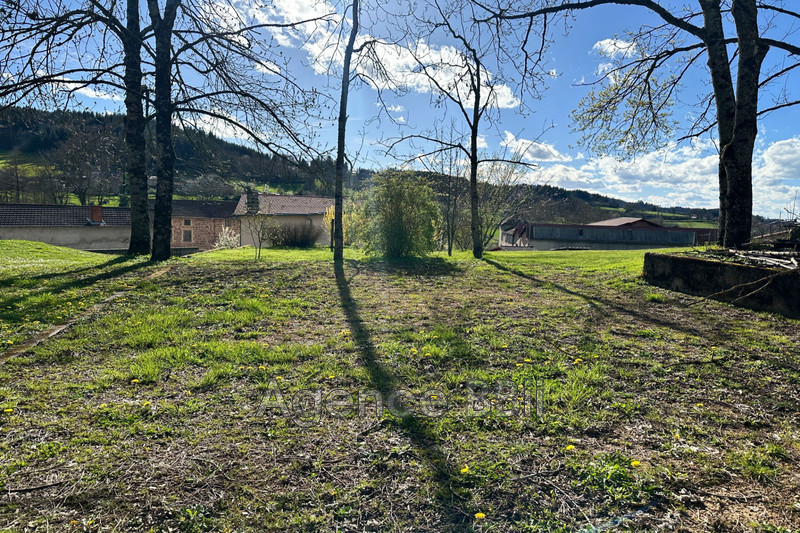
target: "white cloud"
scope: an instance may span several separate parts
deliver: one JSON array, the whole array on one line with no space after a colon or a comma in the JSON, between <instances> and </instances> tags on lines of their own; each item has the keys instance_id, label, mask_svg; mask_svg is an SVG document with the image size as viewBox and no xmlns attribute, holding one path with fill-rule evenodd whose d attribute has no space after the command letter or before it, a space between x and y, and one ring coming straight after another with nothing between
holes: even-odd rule
<instances>
[{"instance_id":1,"label":"white cloud","mask_svg":"<svg viewBox=\"0 0 800 533\"><path fill-rule=\"evenodd\" d=\"M279 74L281 71L280 67L274 63L267 61L262 60L254 64L255 70L263 74Z\"/></svg>"},{"instance_id":2,"label":"white cloud","mask_svg":"<svg viewBox=\"0 0 800 533\"><path fill-rule=\"evenodd\" d=\"M89 87L82 87L75 90L74 92L83 96L93 99L98 100L102 100L123 101L124 97L123 96L105 91L99 90ZM65 86L68 84L64 84Z\"/></svg>"},{"instance_id":3,"label":"white cloud","mask_svg":"<svg viewBox=\"0 0 800 533\"><path fill-rule=\"evenodd\" d=\"M486 149L488 148L488 144L485 136L483 135L478 135L477 140L477 148L480 149Z\"/></svg>"},{"instance_id":4,"label":"white cloud","mask_svg":"<svg viewBox=\"0 0 800 533\"><path fill-rule=\"evenodd\" d=\"M397 104L399 105L391 105L386 108L388 112L393 112L397 113L405 111L405 110L404 106ZM380 106L380 103L376 104L376 105Z\"/></svg>"},{"instance_id":5,"label":"white cloud","mask_svg":"<svg viewBox=\"0 0 800 533\"><path fill-rule=\"evenodd\" d=\"M239 122L234 116L219 109L213 109L209 111L226 118L220 118L203 114L199 114L183 117L183 125L189 125L212 134L222 139L235 140L248 140L251 138L242 130L234 125Z\"/></svg>"},{"instance_id":6,"label":"white cloud","mask_svg":"<svg viewBox=\"0 0 800 533\"><path fill-rule=\"evenodd\" d=\"M507 147L514 153L519 155L524 159L530 161L549 161L553 162L558 161L568 161L572 159L568 156L560 154L553 146L545 143L541 143L525 139L517 138L510 131L504 131L505 138L501 143L502 146Z\"/></svg>"},{"instance_id":7,"label":"white cloud","mask_svg":"<svg viewBox=\"0 0 800 533\"><path fill-rule=\"evenodd\" d=\"M438 88L420 68L415 56L430 66L428 73L433 76L437 84L453 94L464 103L470 102L472 93L468 80L463 76L466 59L456 48L449 46L432 46L422 39L412 44L413 50L397 44L380 40L370 35L357 35L356 48L372 42L371 53L354 59L354 69L376 89L391 89L402 88L425 94L437 93ZM313 70L317 75L327 74L333 65L334 69L343 68L344 46L335 30L338 23L342 22L342 15L334 15L326 22L303 25L291 33L285 30L273 30L273 34L280 45L300 48L307 53ZM276 0L268 8L250 8L251 16L263 23L273 22L290 23L306 20L314 13L322 14L335 12L333 5L325 0ZM482 102L499 109L512 109L521 105L511 88L506 85L493 82L493 74L485 69L482 73L483 84L481 88Z\"/></svg>"},{"instance_id":8,"label":"white cloud","mask_svg":"<svg viewBox=\"0 0 800 533\"><path fill-rule=\"evenodd\" d=\"M636 43L614 38L612 39L605 39L597 42L592 46L592 51L606 57L613 59L619 58L632 57L637 51Z\"/></svg>"},{"instance_id":9,"label":"white cloud","mask_svg":"<svg viewBox=\"0 0 800 533\"><path fill-rule=\"evenodd\" d=\"M675 206L718 208L718 155L712 141L707 141L683 146L672 145L664 149L645 154L634 161L621 162L609 157L594 157L582 160L576 157L573 165L544 163L534 174L534 181L570 189L581 189L632 201L642 200L665 206ZM753 169L754 213L776 218L783 208L791 204L796 193L800 199L800 136L770 143L754 157Z\"/></svg>"}]
</instances>

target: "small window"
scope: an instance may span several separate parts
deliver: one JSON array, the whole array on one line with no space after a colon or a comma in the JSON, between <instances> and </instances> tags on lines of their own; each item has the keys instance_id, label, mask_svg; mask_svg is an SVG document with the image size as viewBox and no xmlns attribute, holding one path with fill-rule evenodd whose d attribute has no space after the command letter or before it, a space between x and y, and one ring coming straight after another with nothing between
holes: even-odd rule
<instances>
[{"instance_id":1,"label":"small window","mask_svg":"<svg viewBox=\"0 0 800 533\"><path fill-rule=\"evenodd\" d=\"M184 219L184 226L191 226L191 219Z\"/></svg>"},{"instance_id":2,"label":"small window","mask_svg":"<svg viewBox=\"0 0 800 533\"><path fill-rule=\"evenodd\" d=\"M231 227L231 220L225 220L224 226L227 227Z\"/></svg>"},{"instance_id":3,"label":"small window","mask_svg":"<svg viewBox=\"0 0 800 533\"><path fill-rule=\"evenodd\" d=\"M184 230L183 233L183 242L192 242L192 230Z\"/></svg>"}]
</instances>

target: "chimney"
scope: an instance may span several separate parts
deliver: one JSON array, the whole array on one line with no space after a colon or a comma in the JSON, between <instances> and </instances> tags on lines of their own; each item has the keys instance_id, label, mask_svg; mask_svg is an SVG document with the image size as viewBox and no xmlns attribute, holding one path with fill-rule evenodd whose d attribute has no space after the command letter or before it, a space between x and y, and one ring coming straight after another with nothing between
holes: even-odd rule
<instances>
[{"instance_id":1,"label":"chimney","mask_svg":"<svg viewBox=\"0 0 800 533\"><path fill-rule=\"evenodd\" d=\"M90 208L90 221L94 224L99 224L103 222L103 217L102 206L96 205L92 205Z\"/></svg>"},{"instance_id":2,"label":"chimney","mask_svg":"<svg viewBox=\"0 0 800 533\"><path fill-rule=\"evenodd\" d=\"M246 190L246 214L251 215L258 214L260 208L259 201L259 197L258 193L249 186Z\"/></svg>"}]
</instances>

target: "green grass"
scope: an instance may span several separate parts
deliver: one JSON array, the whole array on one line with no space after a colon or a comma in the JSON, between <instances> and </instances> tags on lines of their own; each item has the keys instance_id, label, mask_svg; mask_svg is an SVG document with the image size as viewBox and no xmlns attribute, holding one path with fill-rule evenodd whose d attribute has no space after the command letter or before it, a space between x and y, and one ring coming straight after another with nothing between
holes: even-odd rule
<instances>
[{"instance_id":1,"label":"green grass","mask_svg":"<svg viewBox=\"0 0 800 533\"><path fill-rule=\"evenodd\" d=\"M686 298L646 285L639 277L644 252L494 252L478 262L467 253L392 263L348 249L343 267L334 269L329 250L268 250L257 264L250 250L205 253L171 262L166 274L146 281L147 263L105 264L109 257L13 242L0 251L9 260L6 303L24 302L29 314L62 305L71 290L94 299L120 287L129 291L79 321L67 331L0 366L0 486L9 497L0 503L0 521L8 530L111 531L589 531L706 530L709 523L721 531L790 531L798 519L797 440L798 322L709 302L687 307ZM55 293L37 283L42 275L70 288Z\"/></svg>"},{"instance_id":2,"label":"green grass","mask_svg":"<svg viewBox=\"0 0 800 533\"><path fill-rule=\"evenodd\" d=\"M0 346L0 353L52 325L64 323L106 297L120 290L131 287L126 281L133 273L147 265L146 259L114 256L81 251L34 242L13 240L0 240Z\"/></svg>"}]
</instances>

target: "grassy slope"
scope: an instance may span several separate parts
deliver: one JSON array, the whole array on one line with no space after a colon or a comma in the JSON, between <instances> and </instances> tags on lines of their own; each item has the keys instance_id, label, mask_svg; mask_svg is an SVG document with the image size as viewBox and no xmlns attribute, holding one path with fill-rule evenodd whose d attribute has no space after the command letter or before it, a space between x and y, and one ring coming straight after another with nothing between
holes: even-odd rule
<instances>
[{"instance_id":1,"label":"grassy slope","mask_svg":"<svg viewBox=\"0 0 800 533\"><path fill-rule=\"evenodd\" d=\"M143 258L135 259L88 252L36 242L13 240L0 240L0 354L12 346L53 325L65 322L104 298L125 286L124 276L148 265Z\"/></svg>"},{"instance_id":2,"label":"grassy slope","mask_svg":"<svg viewBox=\"0 0 800 533\"><path fill-rule=\"evenodd\" d=\"M214 252L174 262L171 272L151 281L132 281L133 290L63 335L7 362L0 373L0 484L5 489L42 488L8 494L0 506L0 524L37 530L224 531L575 531L593 525L599 530L640 531L666 526L678 531L789 531L798 520L798 344L798 322L710 303L688 307L696 299L650 287L638 280L643 252L490 253L484 262L463 256L397 263L369 260L352 251L343 270L335 272L323 249L306 252L269 251L263 263L246 261L252 251ZM314 416L312 393L380 391L385 396L402 389L412 416L373 413ZM473 404L466 385L480 382L527 388L496 390ZM292 413L281 412L278 397L289 401L304 392ZM614 527L615 516L631 520ZM468 405L484 407L480 417Z\"/></svg>"}]
</instances>

